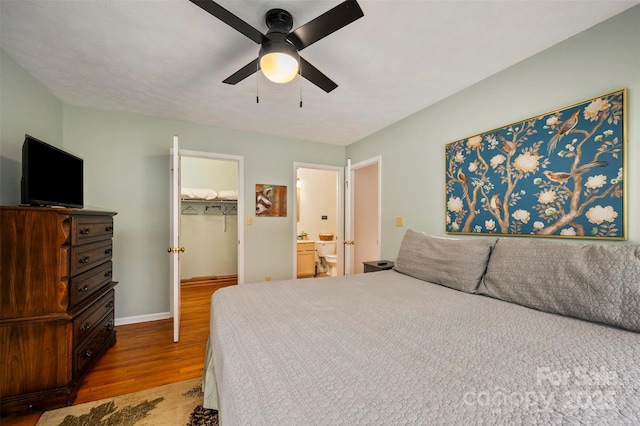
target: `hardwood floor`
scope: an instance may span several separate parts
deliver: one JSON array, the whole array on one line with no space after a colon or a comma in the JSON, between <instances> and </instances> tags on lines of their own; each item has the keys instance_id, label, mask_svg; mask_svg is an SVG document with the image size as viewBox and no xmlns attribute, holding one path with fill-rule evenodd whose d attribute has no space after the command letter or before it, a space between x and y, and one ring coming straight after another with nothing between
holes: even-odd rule
<instances>
[{"instance_id":1,"label":"hardwood floor","mask_svg":"<svg viewBox=\"0 0 640 426\"><path fill-rule=\"evenodd\" d=\"M107 350L85 377L79 389L74 405L139 391L202 376L206 344L209 328L210 297L217 289L235 284L234 280L226 280L221 283L210 283L194 285L183 285L181 293L181 332L179 342L173 344L173 319L120 326L116 327L117 333L117 342L115 346ZM40 411L0 420L1 425L12 426L34 426L41 415Z\"/></svg>"}]
</instances>

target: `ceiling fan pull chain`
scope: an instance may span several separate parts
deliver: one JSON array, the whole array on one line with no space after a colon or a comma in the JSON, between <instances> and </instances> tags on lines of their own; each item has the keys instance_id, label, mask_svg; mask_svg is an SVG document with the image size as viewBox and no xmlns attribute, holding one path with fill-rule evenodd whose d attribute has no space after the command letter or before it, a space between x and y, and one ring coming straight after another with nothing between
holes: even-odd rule
<instances>
[{"instance_id":1,"label":"ceiling fan pull chain","mask_svg":"<svg viewBox=\"0 0 640 426\"><path fill-rule=\"evenodd\" d=\"M299 106L301 109L303 105L302 96L302 76L301 65L300 65L299 69L300 79L299 77L300 83L300 101Z\"/></svg>"},{"instance_id":2,"label":"ceiling fan pull chain","mask_svg":"<svg viewBox=\"0 0 640 426\"><path fill-rule=\"evenodd\" d=\"M256 73L256 103L259 103L259 75L260 74ZM258 62L257 67L257 71L259 71L260 67Z\"/></svg>"}]
</instances>

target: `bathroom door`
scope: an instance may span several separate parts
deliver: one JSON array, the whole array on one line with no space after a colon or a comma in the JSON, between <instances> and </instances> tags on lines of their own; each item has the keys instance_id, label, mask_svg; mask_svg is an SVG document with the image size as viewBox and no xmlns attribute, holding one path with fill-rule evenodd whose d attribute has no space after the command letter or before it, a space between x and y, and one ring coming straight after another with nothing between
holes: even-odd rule
<instances>
[{"instance_id":1,"label":"bathroom door","mask_svg":"<svg viewBox=\"0 0 640 426\"><path fill-rule=\"evenodd\" d=\"M352 177L351 158L347 159L347 164L345 168L345 180L344 184L345 192L345 201L344 218L345 228L343 244L344 248L344 275L349 275L353 273L353 230L352 209L353 201L351 180L352 182Z\"/></svg>"}]
</instances>

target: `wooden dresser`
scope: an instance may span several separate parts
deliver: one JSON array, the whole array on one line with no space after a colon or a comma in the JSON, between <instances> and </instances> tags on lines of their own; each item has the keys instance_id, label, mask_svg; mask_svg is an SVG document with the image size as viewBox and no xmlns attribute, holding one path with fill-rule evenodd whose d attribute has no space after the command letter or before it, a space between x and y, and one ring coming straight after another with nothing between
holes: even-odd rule
<instances>
[{"instance_id":1,"label":"wooden dresser","mask_svg":"<svg viewBox=\"0 0 640 426\"><path fill-rule=\"evenodd\" d=\"M81 379L98 357L117 340L114 325L114 287L117 283L112 280L112 261L113 212L37 207L0 207L0 406L3 413L21 411L31 406L40 409L49 409L71 404L75 398Z\"/></svg>"}]
</instances>

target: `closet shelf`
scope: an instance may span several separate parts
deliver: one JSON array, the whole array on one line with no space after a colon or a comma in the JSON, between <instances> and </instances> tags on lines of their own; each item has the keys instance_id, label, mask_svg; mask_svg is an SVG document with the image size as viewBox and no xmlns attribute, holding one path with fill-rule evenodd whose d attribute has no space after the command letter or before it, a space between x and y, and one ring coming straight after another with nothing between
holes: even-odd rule
<instances>
[{"instance_id":1,"label":"closet shelf","mask_svg":"<svg viewBox=\"0 0 640 426\"><path fill-rule=\"evenodd\" d=\"M219 200L215 199L211 200L199 199L181 199L181 202L186 203L208 203L213 204L217 203L228 204L236 204L238 200Z\"/></svg>"}]
</instances>

